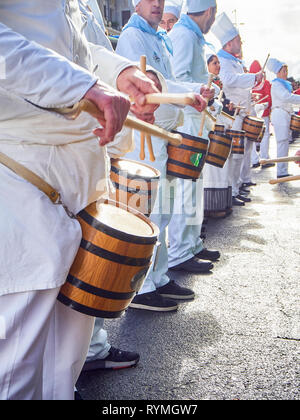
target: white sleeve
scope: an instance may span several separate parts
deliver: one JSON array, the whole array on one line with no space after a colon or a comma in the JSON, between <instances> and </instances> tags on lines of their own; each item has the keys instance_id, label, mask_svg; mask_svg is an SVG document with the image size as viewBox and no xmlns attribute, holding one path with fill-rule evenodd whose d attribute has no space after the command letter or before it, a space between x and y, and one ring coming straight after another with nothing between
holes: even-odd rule
<instances>
[{"instance_id":1,"label":"white sleeve","mask_svg":"<svg viewBox=\"0 0 300 420\"><path fill-rule=\"evenodd\" d=\"M35 42L31 42L18 33L13 31L0 22L0 88L9 93L17 96L27 101L44 108L51 108L68 107L73 105L80 100L91 87L96 83L97 79L91 73L71 62L62 56L51 50L45 48Z\"/></svg>"},{"instance_id":2,"label":"white sleeve","mask_svg":"<svg viewBox=\"0 0 300 420\"><path fill-rule=\"evenodd\" d=\"M220 78L222 82L226 87L231 88L252 89L255 85L255 78L256 78L255 74L237 72L235 68L231 64L228 60L220 60L221 66L220 74Z\"/></svg>"},{"instance_id":3,"label":"white sleeve","mask_svg":"<svg viewBox=\"0 0 300 420\"><path fill-rule=\"evenodd\" d=\"M300 95L296 95L292 93L291 93L283 86L278 82L277 82L272 85L272 89L276 90L276 95L283 103L288 104L295 105L299 105L300 103Z\"/></svg>"}]
</instances>

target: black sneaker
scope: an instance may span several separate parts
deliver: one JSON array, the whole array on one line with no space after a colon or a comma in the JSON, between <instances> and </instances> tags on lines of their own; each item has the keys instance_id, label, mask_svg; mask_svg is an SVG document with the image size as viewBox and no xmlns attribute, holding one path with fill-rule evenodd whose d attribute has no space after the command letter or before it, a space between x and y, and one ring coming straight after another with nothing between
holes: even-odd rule
<instances>
[{"instance_id":1,"label":"black sneaker","mask_svg":"<svg viewBox=\"0 0 300 420\"><path fill-rule=\"evenodd\" d=\"M246 197L241 195L237 195L236 197L237 199L246 203L248 203L252 201L251 198Z\"/></svg>"},{"instance_id":2,"label":"black sneaker","mask_svg":"<svg viewBox=\"0 0 300 420\"><path fill-rule=\"evenodd\" d=\"M180 271L185 271L191 273L198 274L209 273L211 269L212 270L214 266L211 262L206 262L200 261L195 255L194 257L178 265L171 267L169 267L169 270Z\"/></svg>"},{"instance_id":3,"label":"black sneaker","mask_svg":"<svg viewBox=\"0 0 300 420\"><path fill-rule=\"evenodd\" d=\"M144 293L145 294L136 295L129 305L129 308L137 309L141 309L159 312L164 312L175 311L178 309L178 305L175 301L167 299L160 295L156 290L152 292Z\"/></svg>"},{"instance_id":4,"label":"black sneaker","mask_svg":"<svg viewBox=\"0 0 300 420\"><path fill-rule=\"evenodd\" d=\"M88 371L100 369L122 369L136 366L140 358L139 353L123 351L117 348L111 347L108 356L104 359L99 359L88 361L86 361L83 367L82 371Z\"/></svg>"},{"instance_id":5,"label":"black sneaker","mask_svg":"<svg viewBox=\"0 0 300 420\"><path fill-rule=\"evenodd\" d=\"M190 289L182 287L177 284L173 281L170 281L164 286L157 288L157 292L162 296L165 298L184 300L189 300L194 299L195 295L195 293Z\"/></svg>"},{"instance_id":6,"label":"black sneaker","mask_svg":"<svg viewBox=\"0 0 300 420\"><path fill-rule=\"evenodd\" d=\"M213 261L213 262L217 261L220 257L221 256L219 251L212 251L205 248L203 248L203 250L197 254L195 256L200 259L205 260Z\"/></svg>"}]
</instances>

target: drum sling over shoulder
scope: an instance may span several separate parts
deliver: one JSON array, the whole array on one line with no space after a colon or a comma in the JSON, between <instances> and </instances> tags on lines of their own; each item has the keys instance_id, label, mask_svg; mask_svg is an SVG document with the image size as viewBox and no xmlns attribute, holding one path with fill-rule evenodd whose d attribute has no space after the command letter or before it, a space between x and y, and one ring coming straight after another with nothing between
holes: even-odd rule
<instances>
[{"instance_id":1,"label":"drum sling over shoulder","mask_svg":"<svg viewBox=\"0 0 300 420\"><path fill-rule=\"evenodd\" d=\"M60 193L53 188L46 182L41 178L33 172L19 163L12 159L6 155L0 152L0 163L2 164L27 181L36 187L45 194L47 195L54 205L62 205L65 210L67 214L70 218L74 219L77 217L62 203Z\"/></svg>"}]
</instances>

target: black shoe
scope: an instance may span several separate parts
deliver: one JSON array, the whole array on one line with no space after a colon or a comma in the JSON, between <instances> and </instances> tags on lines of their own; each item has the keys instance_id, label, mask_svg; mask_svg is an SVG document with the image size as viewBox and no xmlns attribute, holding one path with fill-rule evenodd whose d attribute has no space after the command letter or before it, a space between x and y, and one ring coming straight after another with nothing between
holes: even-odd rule
<instances>
[{"instance_id":1,"label":"black shoe","mask_svg":"<svg viewBox=\"0 0 300 420\"><path fill-rule=\"evenodd\" d=\"M99 359L88 361L86 361L83 367L82 371L88 371L100 369L120 369L132 367L136 366L140 358L139 353L123 351L117 348L111 347L108 356L104 359Z\"/></svg>"},{"instance_id":2,"label":"black shoe","mask_svg":"<svg viewBox=\"0 0 300 420\"><path fill-rule=\"evenodd\" d=\"M203 273L207 273L213 268L213 264L206 262L201 262L196 256L176 266L168 268L171 270L180 271L184 271L192 273L200 274Z\"/></svg>"},{"instance_id":3,"label":"black shoe","mask_svg":"<svg viewBox=\"0 0 300 420\"><path fill-rule=\"evenodd\" d=\"M276 166L275 165L275 163L268 163L261 165L261 169L266 169L272 167Z\"/></svg>"},{"instance_id":4,"label":"black shoe","mask_svg":"<svg viewBox=\"0 0 300 420\"><path fill-rule=\"evenodd\" d=\"M232 200L232 205L235 206L245 206L245 203L244 202L239 200L237 197L233 197Z\"/></svg>"},{"instance_id":5,"label":"black shoe","mask_svg":"<svg viewBox=\"0 0 300 420\"><path fill-rule=\"evenodd\" d=\"M172 300L167 299L160 295L156 290L152 292L144 293L145 294L136 295L130 304L129 307L133 309L141 309L158 312L165 312L176 311L178 308L178 303Z\"/></svg>"},{"instance_id":6,"label":"black shoe","mask_svg":"<svg viewBox=\"0 0 300 420\"><path fill-rule=\"evenodd\" d=\"M252 165L252 168L256 168L260 167L260 163L256 163Z\"/></svg>"},{"instance_id":7,"label":"black shoe","mask_svg":"<svg viewBox=\"0 0 300 420\"><path fill-rule=\"evenodd\" d=\"M247 193L247 194L251 192L250 190L245 188L246 187L241 187L239 191L241 193L242 192Z\"/></svg>"},{"instance_id":8,"label":"black shoe","mask_svg":"<svg viewBox=\"0 0 300 420\"><path fill-rule=\"evenodd\" d=\"M277 179L288 177L293 176L292 174L287 174L285 175L281 175L277 176Z\"/></svg>"},{"instance_id":9,"label":"black shoe","mask_svg":"<svg viewBox=\"0 0 300 420\"><path fill-rule=\"evenodd\" d=\"M245 196L249 195L250 192L251 191L247 192L249 190L246 191L242 189L239 190L239 195L244 196Z\"/></svg>"},{"instance_id":10,"label":"black shoe","mask_svg":"<svg viewBox=\"0 0 300 420\"><path fill-rule=\"evenodd\" d=\"M236 197L237 199L246 203L248 203L252 201L251 198L246 197L241 195L237 195Z\"/></svg>"},{"instance_id":11,"label":"black shoe","mask_svg":"<svg viewBox=\"0 0 300 420\"><path fill-rule=\"evenodd\" d=\"M258 184L251 182L246 182L248 183L244 183L242 184L242 188L246 187L247 188L248 187L255 186Z\"/></svg>"},{"instance_id":12,"label":"black shoe","mask_svg":"<svg viewBox=\"0 0 300 420\"><path fill-rule=\"evenodd\" d=\"M195 295L195 293L190 289L182 287L177 284L176 284L173 280L169 282L164 286L160 287L156 290L162 297L166 298L184 300L189 300L194 299Z\"/></svg>"},{"instance_id":13,"label":"black shoe","mask_svg":"<svg viewBox=\"0 0 300 420\"><path fill-rule=\"evenodd\" d=\"M205 248L202 251L195 255L198 258L203 260L216 261L220 258L221 255L219 251L211 251Z\"/></svg>"}]
</instances>

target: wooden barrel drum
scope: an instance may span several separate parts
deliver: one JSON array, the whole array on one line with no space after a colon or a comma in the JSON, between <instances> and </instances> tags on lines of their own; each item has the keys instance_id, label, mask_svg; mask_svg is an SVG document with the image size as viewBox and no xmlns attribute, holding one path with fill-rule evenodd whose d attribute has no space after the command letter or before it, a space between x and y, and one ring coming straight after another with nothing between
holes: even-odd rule
<instances>
[{"instance_id":1,"label":"wooden barrel drum","mask_svg":"<svg viewBox=\"0 0 300 420\"><path fill-rule=\"evenodd\" d=\"M206 163L221 168L223 168L229 156L231 149L232 140L227 134L219 133L214 131L209 133L209 137L210 141L209 148L206 160Z\"/></svg>"},{"instance_id":2,"label":"wooden barrel drum","mask_svg":"<svg viewBox=\"0 0 300 420\"><path fill-rule=\"evenodd\" d=\"M233 154L237 154L244 155L244 143L245 131L239 130L227 130L227 135L232 138L232 152Z\"/></svg>"},{"instance_id":3,"label":"wooden barrel drum","mask_svg":"<svg viewBox=\"0 0 300 420\"><path fill-rule=\"evenodd\" d=\"M110 198L137 210L145 215L149 216L153 208L157 194L160 176L160 172L151 166L131 160L125 159L111 159L111 170L110 177L116 190L110 193Z\"/></svg>"},{"instance_id":4,"label":"wooden barrel drum","mask_svg":"<svg viewBox=\"0 0 300 420\"><path fill-rule=\"evenodd\" d=\"M220 133L224 133L225 135L225 126L220 124L215 124L214 131L215 132Z\"/></svg>"},{"instance_id":5,"label":"wooden barrel drum","mask_svg":"<svg viewBox=\"0 0 300 420\"><path fill-rule=\"evenodd\" d=\"M256 142L260 142L260 135L262 131L264 124L264 120L262 119L250 116L246 116L244 119L242 128L246 133L246 138L250 140Z\"/></svg>"},{"instance_id":6,"label":"wooden barrel drum","mask_svg":"<svg viewBox=\"0 0 300 420\"><path fill-rule=\"evenodd\" d=\"M61 288L58 299L62 303L86 315L105 318L115 318L120 317L142 285L150 265L159 233L159 230L147 217L133 209L128 209L125 205L108 200L104 200L91 204L77 215L82 229L82 240L77 254L68 276L66 282Z\"/></svg>"},{"instance_id":7,"label":"wooden barrel drum","mask_svg":"<svg viewBox=\"0 0 300 420\"><path fill-rule=\"evenodd\" d=\"M295 115L292 115L291 119L291 123L290 128L292 131L300 132L300 115L293 114Z\"/></svg>"},{"instance_id":8,"label":"wooden barrel drum","mask_svg":"<svg viewBox=\"0 0 300 420\"><path fill-rule=\"evenodd\" d=\"M168 151L167 174L176 177L195 181L199 178L204 166L207 154L209 142L208 140L202 138L189 135L175 131L172 131L179 134L182 136L182 144L179 146L168 145Z\"/></svg>"}]
</instances>

